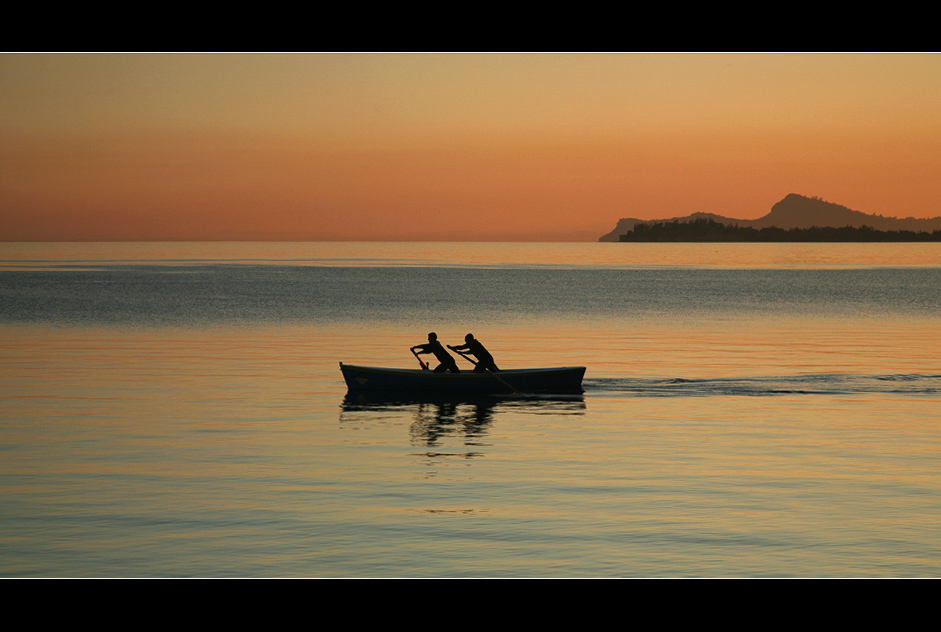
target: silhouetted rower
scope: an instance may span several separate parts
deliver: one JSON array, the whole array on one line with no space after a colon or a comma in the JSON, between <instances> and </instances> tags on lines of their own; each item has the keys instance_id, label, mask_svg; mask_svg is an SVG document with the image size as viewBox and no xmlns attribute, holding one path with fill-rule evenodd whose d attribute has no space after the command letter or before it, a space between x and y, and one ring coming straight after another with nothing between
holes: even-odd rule
<instances>
[{"instance_id":1,"label":"silhouetted rower","mask_svg":"<svg viewBox=\"0 0 941 632\"><path fill-rule=\"evenodd\" d=\"M474 368L474 372L486 372L488 371L495 372L499 371L492 356L480 342L474 338L472 334L468 333L465 337L465 344L455 347L448 345L448 348L459 352L466 351L475 356L478 361Z\"/></svg>"},{"instance_id":2,"label":"silhouetted rower","mask_svg":"<svg viewBox=\"0 0 941 632\"><path fill-rule=\"evenodd\" d=\"M428 343L411 347L411 350L414 354L418 349L417 354L434 354L437 359L440 363L434 370L434 372L442 372L449 371L453 373L458 373L460 372L453 357L446 351L438 340L436 333L432 332L428 334Z\"/></svg>"}]
</instances>

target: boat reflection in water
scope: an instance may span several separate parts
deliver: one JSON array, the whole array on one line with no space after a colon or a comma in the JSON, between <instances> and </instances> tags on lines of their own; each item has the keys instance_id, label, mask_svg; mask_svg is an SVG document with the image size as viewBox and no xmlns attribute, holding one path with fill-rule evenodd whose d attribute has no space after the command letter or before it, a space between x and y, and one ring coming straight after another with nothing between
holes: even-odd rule
<instances>
[{"instance_id":1,"label":"boat reflection in water","mask_svg":"<svg viewBox=\"0 0 941 632\"><path fill-rule=\"evenodd\" d=\"M471 394L451 395L410 391L374 391L356 390L347 393L341 405L341 422L350 423L406 418L410 418L410 433L413 445L430 449L422 456L460 456L471 459L483 455L481 441L490 431L494 423L501 418L508 419L515 415L552 414L585 414L586 406L582 394L475 395ZM445 455L440 452L443 439L457 437L467 449L456 455L451 447Z\"/></svg>"}]
</instances>

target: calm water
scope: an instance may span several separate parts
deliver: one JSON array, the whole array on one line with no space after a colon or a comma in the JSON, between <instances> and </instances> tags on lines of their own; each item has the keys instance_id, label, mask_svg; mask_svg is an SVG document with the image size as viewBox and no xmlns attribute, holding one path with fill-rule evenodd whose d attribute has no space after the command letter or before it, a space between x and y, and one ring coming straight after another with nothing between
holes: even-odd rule
<instances>
[{"instance_id":1,"label":"calm water","mask_svg":"<svg viewBox=\"0 0 941 632\"><path fill-rule=\"evenodd\" d=\"M941 247L926 244L0 244L0 576L940 576L941 560ZM587 365L584 397L417 401L406 396L387 401L347 397L337 363L417 367L407 349L433 330L449 345L473 331L503 367Z\"/></svg>"}]
</instances>

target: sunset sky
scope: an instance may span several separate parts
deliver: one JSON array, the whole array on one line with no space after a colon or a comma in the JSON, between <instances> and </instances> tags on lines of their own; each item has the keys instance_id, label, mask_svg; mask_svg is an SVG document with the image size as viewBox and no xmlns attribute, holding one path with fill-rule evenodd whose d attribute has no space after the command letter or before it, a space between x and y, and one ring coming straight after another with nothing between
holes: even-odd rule
<instances>
[{"instance_id":1,"label":"sunset sky","mask_svg":"<svg viewBox=\"0 0 941 632\"><path fill-rule=\"evenodd\" d=\"M757 219L788 193L818 196L863 212L903 217L941 216L941 55L523 54L66 55L0 54L0 240L597 240L623 217L666 218L701 211Z\"/></svg>"}]
</instances>

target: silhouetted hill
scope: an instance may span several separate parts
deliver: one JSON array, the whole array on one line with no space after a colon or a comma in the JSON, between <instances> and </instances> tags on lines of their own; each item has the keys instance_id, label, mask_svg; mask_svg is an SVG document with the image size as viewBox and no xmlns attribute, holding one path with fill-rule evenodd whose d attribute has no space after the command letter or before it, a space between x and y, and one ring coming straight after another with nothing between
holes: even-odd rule
<instances>
[{"instance_id":1,"label":"silhouetted hill","mask_svg":"<svg viewBox=\"0 0 941 632\"><path fill-rule=\"evenodd\" d=\"M867 214L816 198L810 198L792 193L774 205L768 214L755 220L745 220L726 217L710 213L694 213L688 216L654 220L642 220L634 218L624 218L620 220L614 230L600 238L599 241L618 241L620 236L632 230L636 224L658 222L692 222L698 220L711 220L730 226L750 227L758 229L772 227L785 229L800 228L828 227L837 228L847 226L857 227L866 226L884 231L900 231L930 232L941 229L941 217L926 219L907 218L903 219Z\"/></svg>"}]
</instances>

